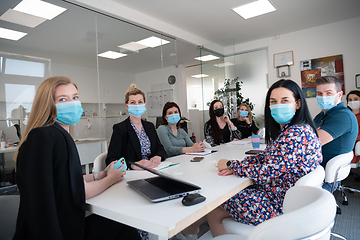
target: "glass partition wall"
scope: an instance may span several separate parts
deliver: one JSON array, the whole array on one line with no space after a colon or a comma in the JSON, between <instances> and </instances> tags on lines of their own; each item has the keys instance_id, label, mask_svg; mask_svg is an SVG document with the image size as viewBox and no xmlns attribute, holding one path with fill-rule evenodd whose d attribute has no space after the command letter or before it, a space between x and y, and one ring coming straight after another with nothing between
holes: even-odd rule
<instances>
[{"instance_id":1,"label":"glass partition wall","mask_svg":"<svg viewBox=\"0 0 360 240\"><path fill-rule=\"evenodd\" d=\"M129 116L125 106L125 93L131 83L135 83L147 96L147 110L143 117L156 124L157 118L161 116L162 108L166 101L178 101L183 90L178 90L181 80L177 58L177 43L175 39L122 21L60 0L44 0L61 8L63 12L51 19L47 19L17 12L13 9L22 1L18 0L0 1L0 33L4 29L18 32L19 39L15 40L0 35L0 130L2 141L6 142L6 148L0 150L0 181L2 187L14 184L15 162L13 158L15 152L8 148L8 143L20 141L20 134L26 127L27 119L31 111L32 103L36 91L41 82L49 77L60 75L69 76L77 85L84 112L79 122L75 125L73 134L85 172L91 171L91 164L99 154L106 151L111 137L113 125L125 119ZM196 46L184 44L196 51ZM15 18L7 15L16 13Z\"/></svg>"},{"instance_id":2,"label":"glass partition wall","mask_svg":"<svg viewBox=\"0 0 360 240\"><path fill-rule=\"evenodd\" d=\"M187 67L187 92L189 115L194 119L200 119L192 124L194 129L191 129L200 140L204 139L203 125L209 120L209 107L212 100L219 99L223 102L226 114L231 118L237 117L237 111L239 107L237 93L240 93L243 98L242 102L247 100L254 105L253 113L255 122L261 129L264 125L264 108L265 98L268 87L267 72L267 49L258 49L253 51L243 52L235 52L235 47L233 39L216 44L212 44L199 49L198 64ZM236 85L233 80L237 78L240 84L240 89L236 89Z\"/></svg>"}]
</instances>

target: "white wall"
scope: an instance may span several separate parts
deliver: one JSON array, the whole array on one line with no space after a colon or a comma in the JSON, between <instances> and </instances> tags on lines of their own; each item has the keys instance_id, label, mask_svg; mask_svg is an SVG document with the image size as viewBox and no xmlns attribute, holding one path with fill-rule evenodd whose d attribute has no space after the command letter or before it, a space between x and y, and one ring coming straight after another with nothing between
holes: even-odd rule
<instances>
[{"instance_id":1,"label":"white wall","mask_svg":"<svg viewBox=\"0 0 360 240\"><path fill-rule=\"evenodd\" d=\"M295 81L300 85L301 84L300 69L300 61L310 59L335 55L342 54L343 56L345 87L346 94L351 90L355 89L355 84L354 75L360 73L360 18L356 18L347 20L312 28L286 34L270 38L257 40L252 42L241 44L235 46L235 52L239 52L248 51L254 49L268 47L268 58L269 80L270 85L279 80L276 75L276 70L273 66L273 54L289 51L293 51L294 57L294 64L291 68L291 79ZM320 110L316 103L316 98L308 98L307 101L313 118Z\"/></svg>"},{"instance_id":2,"label":"white wall","mask_svg":"<svg viewBox=\"0 0 360 240\"><path fill-rule=\"evenodd\" d=\"M52 76L61 75L65 75L70 77L77 85L79 89L80 98L82 102L91 103L99 103L98 92L97 69L93 68L84 67L59 63L52 63ZM111 103L124 103L124 96L126 91L131 83L135 81L135 75L112 71L100 69L99 77L100 81L100 102Z\"/></svg>"},{"instance_id":3,"label":"white wall","mask_svg":"<svg viewBox=\"0 0 360 240\"><path fill-rule=\"evenodd\" d=\"M139 89L141 89L146 95L150 92L160 91L165 90L173 89L173 97L172 101L173 101L179 104L179 92L181 95L185 93L184 92L183 76L178 77L178 67L173 66L162 69L158 69L141 73L135 74L135 83ZM174 75L177 80L175 84L171 85L167 82L167 78L171 75ZM148 114L149 111L147 110L143 117L155 124L156 122L156 117L149 117ZM181 108L184 105L182 101L180 105ZM180 69L183 69L182 65ZM127 88L131 85L129 84Z\"/></svg>"}]
</instances>

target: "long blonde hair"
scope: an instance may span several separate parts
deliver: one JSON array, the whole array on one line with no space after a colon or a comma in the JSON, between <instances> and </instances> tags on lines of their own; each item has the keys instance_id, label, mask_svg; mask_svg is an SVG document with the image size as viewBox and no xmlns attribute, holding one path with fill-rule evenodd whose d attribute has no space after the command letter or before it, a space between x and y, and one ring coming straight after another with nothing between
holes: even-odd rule
<instances>
[{"instance_id":1,"label":"long blonde hair","mask_svg":"<svg viewBox=\"0 0 360 240\"><path fill-rule=\"evenodd\" d=\"M132 83L127 91L126 90L125 97L125 103L127 104L129 100L129 96L132 95L136 95L141 94L143 96L144 102L145 104L146 100L145 93L141 90L137 88L137 86L133 83Z\"/></svg>"},{"instance_id":2,"label":"long blonde hair","mask_svg":"<svg viewBox=\"0 0 360 240\"><path fill-rule=\"evenodd\" d=\"M21 146L26 140L28 135L31 130L38 127L49 126L54 124L56 120L57 114L55 103L55 96L54 96L56 88L61 85L73 84L77 90L77 87L72 81L69 77L63 76L55 76L47 79L42 82L38 88L36 92L31 111L27 125L25 130L22 135L20 143L18 149L19 150ZM18 150L14 156L16 161Z\"/></svg>"},{"instance_id":3,"label":"long blonde hair","mask_svg":"<svg viewBox=\"0 0 360 240\"><path fill-rule=\"evenodd\" d=\"M241 103L243 104L239 104L241 105L239 106L236 118L239 120L240 120L239 109L240 111L241 106L245 106L246 107L248 112L249 112L248 117L251 124L252 122L252 112L250 108L246 103Z\"/></svg>"}]
</instances>

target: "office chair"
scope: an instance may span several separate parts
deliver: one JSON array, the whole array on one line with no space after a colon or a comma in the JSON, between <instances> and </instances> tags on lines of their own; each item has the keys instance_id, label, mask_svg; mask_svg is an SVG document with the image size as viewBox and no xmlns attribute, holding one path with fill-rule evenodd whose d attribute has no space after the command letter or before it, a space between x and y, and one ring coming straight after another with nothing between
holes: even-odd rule
<instances>
[{"instance_id":1,"label":"office chair","mask_svg":"<svg viewBox=\"0 0 360 240\"><path fill-rule=\"evenodd\" d=\"M12 239L13 236L15 232L16 226L16 222L17 218L20 199L20 195L2 195L4 196L0 196L0 229L1 227L0 235L0 239Z\"/></svg>"},{"instance_id":2,"label":"office chair","mask_svg":"<svg viewBox=\"0 0 360 240\"><path fill-rule=\"evenodd\" d=\"M321 188L325 176L325 172L323 167L319 165L318 167L309 173L300 178L295 184L295 186L309 186L314 187ZM228 233L237 234L244 236L249 236L250 232L255 228L255 226L241 223L235 221L235 220L231 218L227 218L222 221L225 228L225 229Z\"/></svg>"},{"instance_id":3,"label":"office chair","mask_svg":"<svg viewBox=\"0 0 360 240\"><path fill-rule=\"evenodd\" d=\"M325 169L325 182L332 183L333 183L332 190L331 188L331 193L332 193L336 190L340 191L342 195L342 202L345 206L347 203L347 197L344 191L344 187L339 184L337 188L335 189L336 182L340 182L348 176L350 172L350 168L351 161L354 155L352 151L347 153L338 155L330 159L327 163ZM341 210L339 206L337 208L337 213L341 215Z\"/></svg>"},{"instance_id":4,"label":"office chair","mask_svg":"<svg viewBox=\"0 0 360 240\"><path fill-rule=\"evenodd\" d=\"M357 142L355 146L355 155L358 156L360 155L360 142ZM351 192L356 192L360 193L360 190L345 186L340 186L345 190L349 190ZM348 202L347 197L345 192L343 196L346 196L343 199L342 204L344 205L348 205ZM359 166L359 162L355 164L350 163L350 167L353 168L357 168ZM357 176L355 179L357 181L359 181L359 175L355 173L352 173ZM350 173L348 174L351 174L351 170Z\"/></svg>"},{"instance_id":5,"label":"office chair","mask_svg":"<svg viewBox=\"0 0 360 240\"><path fill-rule=\"evenodd\" d=\"M283 207L283 214L268 220L254 227L248 236L243 236L231 234L215 237L214 240L221 240L234 239L241 240L245 239L250 240L277 239L275 240L294 239L330 239L331 229L334 223L334 219L336 214L336 203L334 198L331 193L323 189L309 186L295 186L288 190L285 196Z\"/></svg>"},{"instance_id":6,"label":"office chair","mask_svg":"<svg viewBox=\"0 0 360 240\"><path fill-rule=\"evenodd\" d=\"M106 165L105 160L107 156L107 152L103 152L105 153L101 153L99 156L98 155L94 161L93 166L92 172L95 173L102 171L106 168Z\"/></svg>"}]
</instances>

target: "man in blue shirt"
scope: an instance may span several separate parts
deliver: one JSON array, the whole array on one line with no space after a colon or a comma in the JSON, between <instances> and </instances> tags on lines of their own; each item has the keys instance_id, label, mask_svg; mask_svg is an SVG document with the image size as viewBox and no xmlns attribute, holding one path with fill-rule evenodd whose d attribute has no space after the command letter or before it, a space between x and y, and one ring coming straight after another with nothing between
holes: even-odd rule
<instances>
[{"instance_id":1,"label":"man in blue shirt","mask_svg":"<svg viewBox=\"0 0 360 240\"><path fill-rule=\"evenodd\" d=\"M324 168L327 162L332 158L338 155L352 151L358 132L357 120L354 114L341 101L341 96L343 95L342 88L342 84L338 78L331 76L316 78L317 103L323 109L314 119L314 124L318 131L318 135L322 146L323 161L321 164Z\"/></svg>"}]
</instances>

